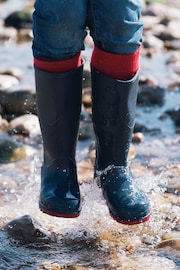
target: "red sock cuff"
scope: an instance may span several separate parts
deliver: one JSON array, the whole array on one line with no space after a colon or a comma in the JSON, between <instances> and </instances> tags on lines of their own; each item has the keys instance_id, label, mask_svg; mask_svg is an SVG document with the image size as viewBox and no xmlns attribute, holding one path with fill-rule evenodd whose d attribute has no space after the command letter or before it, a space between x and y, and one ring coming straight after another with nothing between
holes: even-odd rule
<instances>
[{"instance_id":1,"label":"red sock cuff","mask_svg":"<svg viewBox=\"0 0 180 270\"><path fill-rule=\"evenodd\" d=\"M95 47L92 54L91 62L92 66L104 74L116 79L123 80L128 80L132 78L136 73L139 68L139 64L140 52L141 50L139 46L138 50L135 53L131 54L118 54L110 53L103 51L96 47Z\"/></svg>"},{"instance_id":2,"label":"red sock cuff","mask_svg":"<svg viewBox=\"0 0 180 270\"><path fill-rule=\"evenodd\" d=\"M82 62L81 56L79 52L75 57L69 59L57 61L48 61L40 60L36 58L34 58L34 65L40 69L48 72L55 73L64 73L80 66L81 66Z\"/></svg>"}]
</instances>

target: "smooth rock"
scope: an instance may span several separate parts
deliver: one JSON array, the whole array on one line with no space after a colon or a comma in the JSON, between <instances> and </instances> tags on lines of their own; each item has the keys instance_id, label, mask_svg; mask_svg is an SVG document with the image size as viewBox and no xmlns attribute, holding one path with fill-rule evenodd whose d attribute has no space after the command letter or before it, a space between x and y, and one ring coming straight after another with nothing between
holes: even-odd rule
<instances>
[{"instance_id":1,"label":"smooth rock","mask_svg":"<svg viewBox=\"0 0 180 270\"><path fill-rule=\"evenodd\" d=\"M81 121L80 124L79 130L79 134L78 139L82 141L82 140L86 140L92 138L94 138L94 131L92 122Z\"/></svg>"},{"instance_id":2,"label":"smooth rock","mask_svg":"<svg viewBox=\"0 0 180 270\"><path fill-rule=\"evenodd\" d=\"M9 128L9 124L7 120L2 118L1 114L0 116L0 131L3 132L7 132L8 128Z\"/></svg>"},{"instance_id":3,"label":"smooth rock","mask_svg":"<svg viewBox=\"0 0 180 270\"><path fill-rule=\"evenodd\" d=\"M32 27L32 15L31 11L24 9L25 10L21 10L13 12L5 18L5 25L8 26L12 26L16 28L17 29L27 28L31 29Z\"/></svg>"},{"instance_id":4,"label":"smooth rock","mask_svg":"<svg viewBox=\"0 0 180 270\"><path fill-rule=\"evenodd\" d=\"M13 76L10 75L0 74L0 90L6 89L10 87L18 85L19 82L18 79ZM2 99L0 97L0 103Z\"/></svg>"},{"instance_id":5,"label":"smooth rock","mask_svg":"<svg viewBox=\"0 0 180 270\"><path fill-rule=\"evenodd\" d=\"M91 74L90 70L89 70L85 68L83 72L83 86L82 84L83 88L90 87L91 85Z\"/></svg>"},{"instance_id":6,"label":"smooth rock","mask_svg":"<svg viewBox=\"0 0 180 270\"><path fill-rule=\"evenodd\" d=\"M25 136L29 136L32 137L36 136L41 135L41 132L38 117L35 115L31 114L27 114L16 118L10 121L9 130L10 134L21 134Z\"/></svg>"},{"instance_id":7,"label":"smooth rock","mask_svg":"<svg viewBox=\"0 0 180 270\"><path fill-rule=\"evenodd\" d=\"M161 19L161 20L165 18L169 20L169 21L175 19L180 19L180 14L179 9L169 6L165 5L161 3L155 3L150 5L145 9L143 11L143 16L151 15L152 16L160 17Z\"/></svg>"},{"instance_id":8,"label":"smooth rock","mask_svg":"<svg viewBox=\"0 0 180 270\"><path fill-rule=\"evenodd\" d=\"M17 68L14 68L10 67L12 68L2 70L1 69L0 74L5 75L9 75L14 77L17 78L18 81L22 79L22 71L21 70Z\"/></svg>"},{"instance_id":9,"label":"smooth rock","mask_svg":"<svg viewBox=\"0 0 180 270\"><path fill-rule=\"evenodd\" d=\"M173 239L168 239L161 242L155 247L157 248L161 248L170 247L176 250L180 250L180 238L175 239L177 238Z\"/></svg>"},{"instance_id":10,"label":"smooth rock","mask_svg":"<svg viewBox=\"0 0 180 270\"><path fill-rule=\"evenodd\" d=\"M179 127L180 125L180 107L176 107L178 108L174 108L166 111L167 114L170 115L170 116L173 120L176 126Z\"/></svg>"},{"instance_id":11,"label":"smooth rock","mask_svg":"<svg viewBox=\"0 0 180 270\"><path fill-rule=\"evenodd\" d=\"M24 215L24 216L17 218L9 222L5 227L6 230L9 235L13 238L17 240L20 240L27 243L47 243L56 241L54 235L44 229L39 222L32 217L28 215Z\"/></svg>"},{"instance_id":12,"label":"smooth rock","mask_svg":"<svg viewBox=\"0 0 180 270\"><path fill-rule=\"evenodd\" d=\"M17 30L15 28L11 27L5 27L0 25L0 39L1 41L5 41L10 39L14 39L15 38L17 34Z\"/></svg>"},{"instance_id":13,"label":"smooth rock","mask_svg":"<svg viewBox=\"0 0 180 270\"><path fill-rule=\"evenodd\" d=\"M5 114L10 114L21 115L25 114L30 113L36 114L37 110L36 109L36 101L35 90L33 89L16 89L12 88L14 89L5 89L2 91L0 91L0 103L3 108L4 115Z\"/></svg>"},{"instance_id":14,"label":"smooth rock","mask_svg":"<svg viewBox=\"0 0 180 270\"><path fill-rule=\"evenodd\" d=\"M165 94L165 88L158 86L152 86L142 85L139 87L139 91L137 103L140 105L162 105L164 104Z\"/></svg>"},{"instance_id":15,"label":"smooth rock","mask_svg":"<svg viewBox=\"0 0 180 270\"><path fill-rule=\"evenodd\" d=\"M14 140L10 137L9 136L1 135L0 138L0 163L5 163L14 162L22 159L26 157L26 150L24 146Z\"/></svg>"},{"instance_id":16,"label":"smooth rock","mask_svg":"<svg viewBox=\"0 0 180 270\"><path fill-rule=\"evenodd\" d=\"M136 144L141 143L144 141L144 136L141 132L138 132L134 133L132 137L132 142L134 143L138 143Z\"/></svg>"},{"instance_id":17,"label":"smooth rock","mask_svg":"<svg viewBox=\"0 0 180 270\"><path fill-rule=\"evenodd\" d=\"M161 50L164 48L164 45L163 41L162 41L158 38L154 36L151 34L149 35L145 35L144 38L143 44L144 48L153 48L155 52L156 51Z\"/></svg>"}]
</instances>

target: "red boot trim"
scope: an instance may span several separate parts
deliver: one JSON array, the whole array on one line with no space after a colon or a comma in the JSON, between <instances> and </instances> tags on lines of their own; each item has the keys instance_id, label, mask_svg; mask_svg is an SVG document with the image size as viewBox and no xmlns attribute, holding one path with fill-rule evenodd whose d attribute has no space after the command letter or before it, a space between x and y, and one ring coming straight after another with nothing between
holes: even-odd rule
<instances>
[{"instance_id":1,"label":"red boot trim","mask_svg":"<svg viewBox=\"0 0 180 270\"><path fill-rule=\"evenodd\" d=\"M149 221L150 218L152 213L150 211L150 214L141 220L134 221L130 222L132 221L124 221L119 219L115 217L111 214L112 218L117 222L125 225L136 225Z\"/></svg>"},{"instance_id":2,"label":"red boot trim","mask_svg":"<svg viewBox=\"0 0 180 270\"><path fill-rule=\"evenodd\" d=\"M79 52L76 56L70 59L63 60L59 61L47 61L41 60L34 58L34 65L38 68L45 71L52 73L64 73L76 68L80 66L81 66L82 62L81 56Z\"/></svg>"},{"instance_id":3,"label":"red boot trim","mask_svg":"<svg viewBox=\"0 0 180 270\"><path fill-rule=\"evenodd\" d=\"M42 208L39 209L42 211L42 212L51 216L65 218L75 218L80 216L80 211L79 213L71 214L62 214L54 212L51 212Z\"/></svg>"},{"instance_id":4,"label":"red boot trim","mask_svg":"<svg viewBox=\"0 0 180 270\"><path fill-rule=\"evenodd\" d=\"M132 78L136 73L139 68L139 62L141 47L139 47L137 51L135 53L131 54L118 54L110 53L103 51L96 47L95 47L92 54L91 63L94 68L106 75L118 80L128 80Z\"/></svg>"}]
</instances>

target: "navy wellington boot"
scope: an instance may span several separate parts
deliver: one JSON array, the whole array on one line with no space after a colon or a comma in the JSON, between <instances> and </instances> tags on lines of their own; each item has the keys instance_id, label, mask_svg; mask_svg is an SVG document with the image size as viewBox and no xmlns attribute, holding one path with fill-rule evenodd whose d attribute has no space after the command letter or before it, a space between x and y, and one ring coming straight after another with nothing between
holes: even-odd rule
<instances>
[{"instance_id":1,"label":"navy wellington boot","mask_svg":"<svg viewBox=\"0 0 180 270\"><path fill-rule=\"evenodd\" d=\"M135 185L135 181L128 165L128 154L132 136L134 125L136 105L138 86L138 73L130 81L124 81L116 80L103 74L95 69L94 67L91 67L92 81L92 114L95 134L96 136L96 150L95 173L99 180L99 184L102 189L103 195L106 201L111 216L119 223L130 225L138 224L149 220L151 211L149 201L145 193Z\"/></svg>"},{"instance_id":2,"label":"navy wellington boot","mask_svg":"<svg viewBox=\"0 0 180 270\"><path fill-rule=\"evenodd\" d=\"M78 132L81 106L82 92L82 78L83 66L62 74L54 74L43 71L35 67L35 71L36 91L38 115L42 133L44 153L44 158L41 170L41 187L39 203L40 210L49 215L68 218L78 217L81 209L81 200L79 187L77 178L76 163L75 158L76 144Z\"/></svg>"}]
</instances>

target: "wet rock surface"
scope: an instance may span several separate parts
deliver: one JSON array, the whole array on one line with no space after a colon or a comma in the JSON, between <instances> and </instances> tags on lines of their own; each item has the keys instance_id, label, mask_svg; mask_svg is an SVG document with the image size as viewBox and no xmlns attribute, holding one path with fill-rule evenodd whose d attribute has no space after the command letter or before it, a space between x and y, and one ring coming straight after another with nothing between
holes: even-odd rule
<instances>
[{"instance_id":1,"label":"wet rock surface","mask_svg":"<svg viewBox=\"0 0 180 270\"><path fill-rule=\"evenodd\" d=\"M9 133L12 135L20 135L32 137L41 135L40 127L37 115L30 114L26 114L15 118L9 122Z\"/></svg>"},{"instance_id":2,"label":"wet rock surface","mask_svg":"<svg viewBox=\"0 0 180 270\"><path fill-rule=\"evenodd\" d=\"M9 115L9 116L14 114L16 115L20 115L30 113L36 113L36 109L35 94L34 90L30 89L10 89L9 85L6 89L2 90L0 90L0 98L1 106L3 109L3 114L5 115ZM6 77L11 75L3 75L6 76Z\"/></svg>"},{"instance_id":3,"label":"wet rock surface","mask_svg":"<svg viewBox=\"0 0 180 270\"><path fill-rule=\"evenodd\" d=\"M178 240L178 238L176 239L171 239L165 240L161 242L157 245L157 249L158 248L170 247L176 250L180 250L180 237Z\"/></svg>"},{"instance_id":4,"label":"wet rock surface","mask_svg":"<svg viewBox=\"0 0 180 270\"><path fill-rule=\"evenodd\" d=\"M123 270L132 269L144 270L149 269L180 270L179 242L180 222L180 173L179 160L180 140L179 135L180 115L179 111L180 101L180 15L179 11L180 5L178 1L162 1L158 4L153 1L143 1L143 8L142 19L144 23L144 37L142 53L138 102L134 132L129 158L133 172L139 184L148 194L152 202L153 212L151 220L145 225L127 227L116 223L110 218L100 190L93 179L95 155L94 135L91 117L91 88L89 62L93 44L91 37L85 39L86 51L82 53L86 61L84 74L82 108L77 150L78 174L83 204L82 215L76 220L68 220L53 218L41 213L38 208L40 176L43 149L36 109L35 90L31 49L32 34L31 29L31 17L34 1L20 1L7 0L0 2L0 10L3 14L0 25L0 137L0 234L0 269L23 269L49 270L56 269L118 269Z\"/></svg>"},{"instance_id":5,"label":"wet rock surface","mask_svg":"<svg viewBox=\"0 0 180 270\"><path fill-rule=\"evenodd\" d=\"M25 10L16 11L11 13L10 15L6 17L4 21L5 25L6 26L10 26L15 28L19 30L20 29L28 28L31 29L32 27L32 13L28 10L25 9Z\"/></svg>"},{"instance_id":6,"label":"wet rock surface","mask_svg":"<svg viewBox=\"0 0 180 270\"><path fill-rule=\"evenodd\" d=\"M39 222L38 223L35 219L28 215L24 215L24 216L17 218L9 222L5 227L5 229L9 235L11 237L16 240L19 240L23 242L24 243L48 243L53 241L54 242L55 241L55 237L51 235L51 233L43 229Z\"/></svg>"},{"instance_id":7,"label":"wet rock surface","mask_svg":"<svg viewBox=\"0 0 180 270\"><path fill-rule=\"evenodd\" d=\"M17 142L17 141L12 139L11 137L2 135L0 137L0 163L16 162L17 161L22 159L26 157L26 152L25 148L22 144Z\"/></svg>"}]
</instances>

